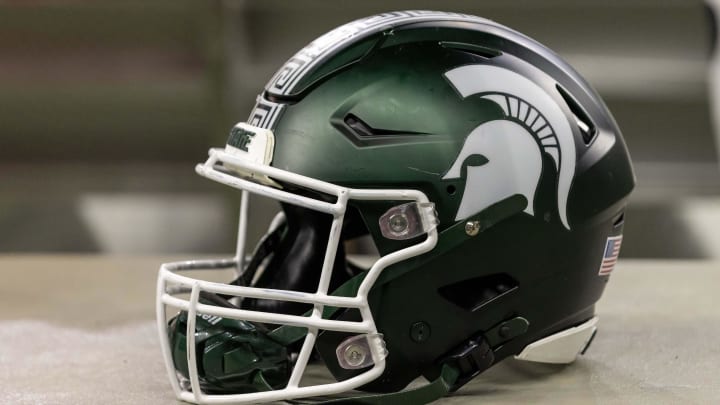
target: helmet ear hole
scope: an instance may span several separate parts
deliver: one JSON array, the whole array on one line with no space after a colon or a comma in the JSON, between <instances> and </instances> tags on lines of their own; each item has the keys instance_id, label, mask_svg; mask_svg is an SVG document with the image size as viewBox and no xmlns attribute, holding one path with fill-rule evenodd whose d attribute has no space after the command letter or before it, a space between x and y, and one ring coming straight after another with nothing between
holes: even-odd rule
<instances>
[{"instance_id":1,"label":"helmet ear hole","mask_svg":"<svg viewBox=\"0 0 720 405\"><path fill-rule=\"evenodd\" d=\"M462 308L469 311L474 312L502 296L508 295L517 290L519 283L513 278L504 272L490 275L472 278L459 281L449 285L444 286L438 289L438 293L445 299Z\"/></svg>"}]
</instances>

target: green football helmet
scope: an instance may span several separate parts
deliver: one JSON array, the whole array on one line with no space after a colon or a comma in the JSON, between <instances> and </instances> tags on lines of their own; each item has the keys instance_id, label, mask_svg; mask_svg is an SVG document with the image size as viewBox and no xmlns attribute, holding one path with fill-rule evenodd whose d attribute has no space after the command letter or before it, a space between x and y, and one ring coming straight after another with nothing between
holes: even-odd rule
<instances>
[{"instance_id":1,"label":"green football helmet","mask_svg":"<svg viewBox=\"0 0 720 405\"><path fill-rule=\"evenodd\" d=\"M635 183L628 151L616 123L599 96L569 65L541 44L500 24L474 16L432 11L398 11L356 20L321 36L288 60L267 84L249 118L232 129L225 148L210 150L208 160L196 167L198 174L242 191L238 245L234 259L164 263L158 278L157 313L162 349L172 385L179 400L200 403L251 403L328 396L354 391L333 403L426 403L457 389L475 376L509 356L531 361L569 363L587 348L598 326L594 308L606 285L620 250L626 201ZM249 258L244 257L249 192L279 201L282 208ZM369 234L380 256L365 267L346 256L345 242ZM184 270L236 269L237 277L222 284L185 275ZM320 360L333 380L315 385L303 380L310 362ZM429 382L411 390L403 389L420 376Z\"/></svg>"}]
</instances>

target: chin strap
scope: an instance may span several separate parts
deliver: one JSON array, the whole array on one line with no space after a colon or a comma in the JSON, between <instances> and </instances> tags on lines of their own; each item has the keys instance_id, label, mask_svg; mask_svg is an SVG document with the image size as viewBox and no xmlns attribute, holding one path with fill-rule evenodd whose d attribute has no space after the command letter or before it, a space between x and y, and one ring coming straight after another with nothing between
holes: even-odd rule
<instances>
[{"instance_id":1,"label":"chin strap","mask_svg":"<svg viewBox=\"0 0 720 405\"><path fill-rule=\"evenodd\" d=\"M452 389L460 374L460 373L455 367L445 364L442 368L441 372L438 378L431 382L420 387L408 390L398 392L381 394L373 394L362 396L334 399L322 402L324 404L348 404L371 405L406 405L428 404L447 395Z\"/></svg>"},{"instance_id":2,"label":"chin strap","mask_svg":"<svg viewBox=\"0 0 720 405\"><path fill-rule=\"evenodd\" d=\"M390 393L361 395L350 397L333 398L327 397L317 397L300 400L291 400L286 402L299 405L320 404L347 405L353 404L362 405L409 405L428 404L447 395L452 389L460 375L458 369L446 363L442 368L440 374L437 379L420 387L403 391ZM261 372L257 372L255 376L254 381L256 388L260 391L273 390L263 377Z\"/></svg>"},{"instance_id":3,"label":"chin strap","mask_svg":"<svg viewBox=\"0 0 720 405\"><path fill-rule=\"evenodd\" d=\"M321 402L323 404L349 404L372 405L407 405L428 404L445 396L449 393L457 380L460 373L455 367L445 364L442 368L440 376L433 381L420 387L404 391L394 392L383 394L373 394L354 397L333 399Z\"/></svg>"}]
</instances>

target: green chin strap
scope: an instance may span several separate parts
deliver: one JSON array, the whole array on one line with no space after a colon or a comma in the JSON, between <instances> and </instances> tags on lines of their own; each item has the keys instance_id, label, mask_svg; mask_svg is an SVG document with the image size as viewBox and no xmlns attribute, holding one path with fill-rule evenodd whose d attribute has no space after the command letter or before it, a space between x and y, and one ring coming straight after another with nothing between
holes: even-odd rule
<instances>
[{"instance_id":1,"label":"green chin strap","mask_svg":"<svg viewBox=\"0 0 720 405\"><path fill-rule=\"evenodd\" d=\"M460 373L455 367L445 364L440 372L440 376L433 381L420 387L404 391L394 392L386 394L375 394L346 398L332 399L321 403L328 404L356 404L379 405L400 405L427 404L443 397L449 393L457 380Z\"/></svg>"},{"instance_id":2,"label":"green chin strap","mask_svg":"<svg viewBox=\"0 0 720 405\"><path fill-rule=\"evenodd\" d=\"M452 389L459 376L459 372L455 367L445 364L442 368L440 375L433 381L420 387L408 390L390 393L376 394L367 394L358 396L335 398L320 397L303 400L287 401L294 404L332 404L385 405L414 405L430 403L447 395Z\"/></svg>"}]
</instances>

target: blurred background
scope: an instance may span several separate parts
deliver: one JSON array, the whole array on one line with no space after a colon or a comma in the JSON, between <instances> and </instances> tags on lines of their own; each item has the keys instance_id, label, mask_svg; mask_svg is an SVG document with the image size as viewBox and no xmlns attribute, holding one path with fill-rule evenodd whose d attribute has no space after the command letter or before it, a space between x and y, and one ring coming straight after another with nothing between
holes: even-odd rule
<instances>
[{"instance_id":1,"label":"blurred background","mask_svg":"<svg viewBox=\"0 0 720 405\"><path fill-rule=\"evenodd\" d=\"M345 22L379 12L398 9L442 9L480 15L517 29L549 46L575 66L603 96L621 127L635 163L639 183L627 213L623 257L699 258L720 256L720 175L713 132L708 75L715 30L703 1L679 0L532 0L436 1L184 0L116 1L0 0L0 252L90 252L120 254L232 252L234 245L238 196L233 191L195 175L194 164L205 159L208 147L222 145L232 124L246 119L257 95L275 70L297 50L321 34ZM251 234L262 233L276 206L255 201Z\"/></svg>"}]
</instances>

